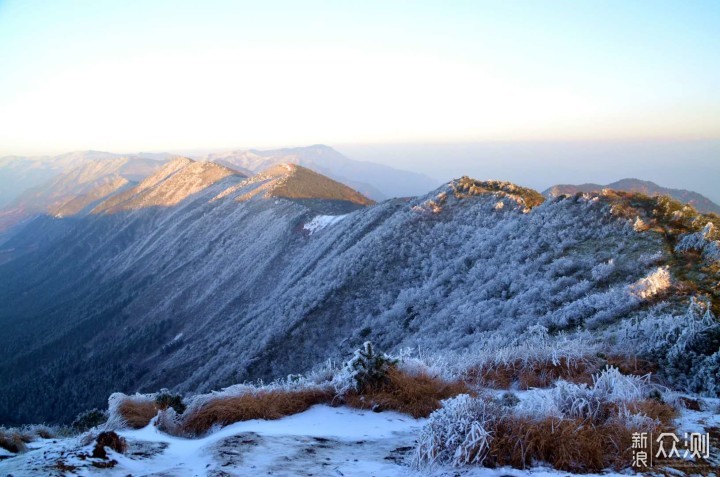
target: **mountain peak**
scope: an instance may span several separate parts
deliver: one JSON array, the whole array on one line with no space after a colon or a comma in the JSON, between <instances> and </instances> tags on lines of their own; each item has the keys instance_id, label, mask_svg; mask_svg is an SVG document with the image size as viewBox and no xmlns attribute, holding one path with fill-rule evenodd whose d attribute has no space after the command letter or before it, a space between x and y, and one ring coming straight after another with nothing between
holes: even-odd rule
<instances>
[{"instance_id":1,"label":"mountain peak","mask_svg":"<svg viewBox=\"0 0 720 477\"><path fill-rule=\"evenodd\" d=\"M281 197L291 199L315 199L347 201L364 206L370 205L374 202L348 186L336 181L305 167L295 164L284 163L268 168L259 175L272 178L271 186L266 189L265 197Z\"/></svg>"},{"instance_id":2,"label":"mountain peak","mask_svg":"<svg viewBox=\"0 0 720 477\"><path fill-rule=\"evenodd\" d=\"M93 213L112 213L148 207L158 206L165 207L176 205L191 196L230 176L241 178L245 176L225 166L210 161L197 161L184 157L175 157L154 174L148 177L134 188L112 197L94 209Z\"/></svg>"},{"instance_id":3,"label":"mountain peak","mask_svg":"<svg viewBox=\"0 0 720 477\"><path fill-rule=\"evenodd\" d=\"M232 196L238 201L246 201L256 198L268 199L275 198L282 198L301 203L317 212L329 213L334 212L342 213L373 204L374 202L355 190L343 184L302 166L292 163L282 163L270 167L243 182L227 189L217 196L216 199Z\"/></svg>"}]
</instances>

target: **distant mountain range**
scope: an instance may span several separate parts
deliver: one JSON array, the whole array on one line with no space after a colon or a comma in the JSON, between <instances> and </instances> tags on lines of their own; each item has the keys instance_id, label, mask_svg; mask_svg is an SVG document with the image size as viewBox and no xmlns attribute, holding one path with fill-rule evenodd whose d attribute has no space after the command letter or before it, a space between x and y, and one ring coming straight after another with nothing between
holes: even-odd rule
<instances>
[{"instance_id":1,"label":"distant mountain range","mask_svg":"<svg viewBox=\"0 0 720 477\"><path fill-rule=\"evenodd\" d=\"M66 161L64 157L59 158L57 163L51 161L47 163L60 172L40 185L36 185L17 195L8 206L0 210L0 235L15 225L39 215L63 216L78 215L89 212L92 206L112 195L135 185L138 181L151 174L163 165L160 161L129 156L114 156L98 157L98 154L88 154L74 157ZM27 166L32 166L32 162L23 162ZM4 169L0 164L0 175ZM21 168L17 163L14 167Z\"/></svg>"},{"instance_id":2,"label":"distant mountain range","mask_svg":"<svg viewBox=\"0 0 720 477\"><path fill-rule=\"evenodd\" d=\"M424 175L396 169L383 165L349 159L328 146L316 145L312 146L263 151L256 149L208 154L204 156L189 156L193 159L216 162L249 176L275 165L285 163L302 165L348 185L375 200L399 196L414 196L438 186L437 182ZM45 184L51 179L92 162L123 158L143 159L165 162L178 156L170 153L144 153L122 154L90 150L74 152L55 156L30 157L10 156L0 158L0 182L3 186L0 190L0 208L5 208L27 190Z\"/></svg>"},{"instance_id":3,"label":"distant mountain range","mask_svg":"<svg viewBox=\"0 0 720 477\"><path fill-rule=\"evenodd\" d=\"M610 189L629 192L637 192L652 196L657 195L666 195L672 197L681 202L690 204L699 211L720 214L720 206L699 193L682 189L673 189L664 187L649 181L645 181L637 179L627 178L605 185L590 183L577 185L561 184L553 186L544 191L543 195L547 196L570 195L580 192L598 192L604 189Z\"/></svg>"},{"instance_id":4,"label":"distant mountain range","mask_svg":"<svg viewBox=\"0 0 720 477\"><path fill-rule=\"evenodd\" d=\"M83 151L54 156L45 156L36 158L10 157L0 158L0 181L3 185L0 195L0 243L7 238L11 228L41 214L56 216L82 215L89 212L101 202L116 194L115 202L125 201L130 189L157 170L165 163L179 157L164 153L140 153L132 155L122 155L97 151ZM253 150L211 154L200 158L199 164L193 167L205 168L207 174L215 174L230 170L235 175L248 177L281 164L295 164L317 171L353 188L371 199L380 200L390 197L418 195L438 186L433 180L425 176L376 164L350 160L328 146L317 145L308 147L267 151ZM199 165L205 162L210 162L225 168ZM172 182L165 187L172 188Z\"/></svg>"},{"instance_id":5,"label":"distant mountain range","mask_svg":"<svg viewBox=\"0 0 720 477\"><path fill-rule=\"evenodd\" d=\"M209 154L200 158L233 167L250 175L261 171L272 165L286 164L297 164L316 171L353 188L370 198L377 201L389 198L417 196L437 187L439 183L421 174L396 169L383 165L349 159L330 147L323 145L316 145L308 147L290 148L263 151L254 149L248 150Z\"/></svg>"}]
</instances>

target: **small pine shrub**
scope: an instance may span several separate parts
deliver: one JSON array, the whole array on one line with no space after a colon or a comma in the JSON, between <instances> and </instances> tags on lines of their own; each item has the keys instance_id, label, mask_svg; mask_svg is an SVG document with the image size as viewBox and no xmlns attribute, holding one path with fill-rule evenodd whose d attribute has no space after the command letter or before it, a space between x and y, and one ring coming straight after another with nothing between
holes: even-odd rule
<instances>
[{"instance_id":1,"label":"small pine shrub","mask_svg":"<svg viewBox=\"0 0 720 477\"><path fill-rule=\"evenodd\" d=\"M376 352L371 342L366 341L361 349L356 350L353 357L345 366L348 371L354 384L355 390L360 392L366 387L374 387L383 383L386 379L387 373L391 366L395 365L398 361L383 353Z\"/></svg>"},{"instance_id":2,"label":"small pine shrub","mask_svg":"<svg viewBox=\"0 0 720 477\"><path fill-rule=\"evenodd\" d=\"M174 394L170 393L167 389L163 389L155 398L155 404L159 410L165 410L169 408L173 408L178 414L182 414L186 408L182 395L178 394Z\"/></svg>"},{"instance_id":3,"label":"small pine shrub","mask_svg":"<svg viewBox=\"0 0 720 477\"><path fill-rule=\"evenodd\" d=\"M500 397L499 404L508 408L512 408L516 406L521 402L517 395L511 392L506 392Z\"/></svg>"},{"instance_id":4,"label":"small pine shrub","mask_svg":"<svg viewBox=\"0 0 720 477\"><path fill-rule=\"evenodd\" d=\"M71 425L72 428L79 432L85 432L93 428L101 425L107 422L108 417L107 412L96 409L92 409L79 413Z\"/></svg>"}]
</instances>

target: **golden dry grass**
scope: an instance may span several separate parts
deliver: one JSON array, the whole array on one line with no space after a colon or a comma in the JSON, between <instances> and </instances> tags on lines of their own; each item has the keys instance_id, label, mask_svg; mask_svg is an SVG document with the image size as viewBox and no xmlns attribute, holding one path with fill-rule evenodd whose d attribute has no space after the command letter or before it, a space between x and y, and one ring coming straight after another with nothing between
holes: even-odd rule
<instances>
[{"instance_id":1,"label":"golden dry grass","mask_svg":"<svg viewBox=\"0 0 720 477\"><path fill-rule=\"evenodd\" d=\"M658 364L650 361L630 355L612 355L607 357L607 365L616 367L623 375L630 375L643 376L649 374L655 374L658 370Z\"/></svg>"},{"instance_id":2,"label":"golden dry grass","mask_svg":"<svg viewBox=\"0 0 720 477\"><path fill-rule=\"evenodd\" d=\"M497 389L509 389L515 382L520 389L539 388L550 387L556 381L562 379L570 382L591 384L593 374L598 372L600 368L598 360L591 359L569 360L562 358L556 363L549 361L540 361L528 363L518 361L506 364L486 365L469 369L466 374L467 379L471 383Z\"/></svg>"},{"instance_id":3,"label":"golden dry grass","mask_svg":"<svg viewBox=\"0 0 720 477\"><path fill-rule=\"evenodd\" d=\"M530 418L508 417L499 420L494 429L494 436L489 449L486 466L511 466L517 468L526 468L538 462L544 462L559 470L574 472L599 472L610 467L617 470L627 468L632 461L632 433L637 432L656 432L673 430L669 425L670 415L675 412L670 406L652 401L642 401L637 403L637 410L645 412L649 417L659 418L663 423L656 428L631 429L627 425L614 417L618 415L608 407L607 419L594 422L581 419L565 419L550 417L538 420Z\"/></svg>"},{"instance_id":4,"label":"golden dry grass","mask_svg":"<svg viewBox=\"0 0 720 477\"><path fill-rule=\"evenodd\" d=\"M121 416L128 426L135 429L139 429L147 426L153 417L157 414L158 410L156 404L152 401L143 401L131 399L125 399L119 406L118 411Z\"/></svg>"},{"instance_id":5,"label":"golden dry grass","mask_svg":"<svg viewBox=\"0 0 720 477\"><path fill-rule=\"evenodd\" d=\"M360 393L354 391L347 394L344 398L347 405L360 409L391 410L411 415L416 418L426 417L441 407L440 400L471 392L463 381L448 382L438 377L434 377L427 374L409 375L392 366L388 371L387 378L383 383L362 389Z\"/></svg>"},{"instance_id":6,"label":"golden dry grass","mask_svg":"<svg viewBox=\"0 0 720 477\"><path fill-rule=\"evenodd\" d=\"M665 427L669 427L672 425L672 421L678 416L678 411L673 407L665 403L662 403L653 399L645 399L647 400L636 401L626 404L629 411L635 414L642 414L658 421Z\"/></svg>"},{"instance_id":7,"label":"golden dry grass","mask_svg":"<svg viewBox=\"0 0 720 477\"><path fill-rule=\"evenodd\" d=\"M486 461L487 466L511 466L517 468L527 468L538 462L544 462L559 470L575 472L599 472L606 468L625 469L632 461L632 430L621 423L609 421L599 425L576 419L547 418L540 420L511 417L502 419L497 423Z\"/></svg>"},{"instance_id":8,"label":"golden dry grass","mask_svg":"<svg viewBox=\"0 0 720 477\"><path fill-rule=\"evenodd\" d=\"M277 390L256 392L234 397L214 399L183 418L182 429L184 433L195 436L202 435L215 425L225 426L236 422L257 419L271 420L305 411L313 405L332 402L334 395L330 390L310 389L306 390L290 391Z\"/></svg>"}]
</instances>

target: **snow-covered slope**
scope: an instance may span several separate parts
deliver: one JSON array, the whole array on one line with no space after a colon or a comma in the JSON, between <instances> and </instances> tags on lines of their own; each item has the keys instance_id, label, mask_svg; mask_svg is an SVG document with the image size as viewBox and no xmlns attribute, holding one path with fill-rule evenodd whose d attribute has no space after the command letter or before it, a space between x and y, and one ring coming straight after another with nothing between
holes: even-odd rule
<instances>
[{"instance_id":1,"label":"snow-covered slope","mask_svg":"<svg viewBox=\"0 0 720 477\"><path fill-rule=\"evenodd\" d=\"M0 344L9 357L0 365L0 423L68 420L87 407L101 406L112 391L156 390L166 386L189 392L204 392L248 379L271 378L304 371L329 358L338 360L368 338L387 351L410 347L429 353L479 353L492 342L512 339L531 326L541 323L554 333L594 333L598 339L624 323L669 319L684 323L688 292L675 294L675 285L640 294L671 258L661 233L638 231L605 200L592 196L543 201L536 192L497 182L455 181L425 196L410 200L393 200L358 209L333 223L315 217L328 214L299 199L251 193L273 178L230 179L213 182L171 207L128 208L117 214L97 214L70 224L65 220L41 221L23 233L62 228L64 232L32 253L0 266L0 327ZM635 332L639 343L647 342L648 329ZM327 226L308 234L319 219Z\"/></svg>"}]
</instances>

